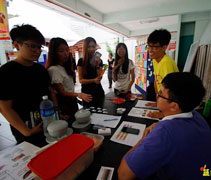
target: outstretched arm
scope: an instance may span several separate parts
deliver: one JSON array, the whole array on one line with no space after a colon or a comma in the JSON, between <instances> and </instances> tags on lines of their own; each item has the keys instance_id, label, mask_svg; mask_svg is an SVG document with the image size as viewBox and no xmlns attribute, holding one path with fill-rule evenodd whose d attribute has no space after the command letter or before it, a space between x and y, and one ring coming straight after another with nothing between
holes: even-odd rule
<instances>
[{"instance_id":1,"label":"outstretched arm","mask_svg":"<svg viewBox=\"0 0 211 180\"><path fill-rule=\"evenodd\" d=\"M12 126L18 130L21 133L25 136L31 136L31 135L39 132L43 130L41 128L42 122L33 128L32 129L28 128L24 122L17 113L12 107L13 101L11 100L0 100L0 110L2 114Z\"/></svg>"},{"instance_id":2,"label":"outstretched arm","mask_svg":"<svg viewBox=\"0 0 211 180\"><path fill-rule=\"evenodd\" d=\"M123 157L121 161L120 165L118 169L118 179L121 180L131 180L136 179L136 176L133 172L129 167L124 157Z\"/></svg>"},{"instance_id":3,"label":"outstretched arm","mask_svg":"<svg viewBox=\"0 0 211 180\"><path fill-rule=\"evenodd\" d=\"M58 93L62 95L62 96L71 97L77 97L84 100L84 101L89 102L92 100L92 96L89 94L81 93L77 93L65 91L63 85L60 83L55 83L54 86Z\"/></svg>"},{"instance_id":4,"label":"outstretched arm","mask_svg":"<svg viewBox=\"0 0 211 180\"><path fill-rule=\"evenodd\" d=\"M118 179L121 180L131 180L136 179L136 176L130 168L127 163L125 159L125 156L124 156L121 161L120 165L118 169ZM144 138L142 136L142 139L138 141L138 143L128 151L125 155L126 155L136 149L138 145L142 142Z\"/></svg>"}]
</instances>

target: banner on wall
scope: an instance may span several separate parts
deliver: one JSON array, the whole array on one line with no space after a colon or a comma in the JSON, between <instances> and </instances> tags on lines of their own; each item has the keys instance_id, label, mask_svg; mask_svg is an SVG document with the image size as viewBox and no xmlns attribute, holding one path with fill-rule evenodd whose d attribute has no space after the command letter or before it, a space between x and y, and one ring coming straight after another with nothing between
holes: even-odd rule
<instances>
[{"instance_id":1,"label":"banner on wall","mask_svg":"<svg viewBox=\"0 0 211 180\"><path fill-rule=\"evenodd\" d=\"M171 40L169 44L168 48L169 52L171 50L176 50L176 41L175 40Z\"/></svg>"},{"instance_id":2,"label":"banner on wall","mask_svg":"<svg viewBox=\"0 0 211 180\"><path fill-rule=\"evenodd\" d=\"M6 7L6 0L0 0L0 40L5 40L10 39L9 33L8 20L7 12Z\"/></svg>"},{"instance_id":3,"label":"banner on wall","mask_svg":"<svg viewBox=\"0 0 211 180\"><path fill-rule=\"evenodd\" d=\"M153 67L153 65L151 59L149 59L149 55L146 48L146 43L143 43L143 44L136 46L135 51L135 86L137 90L141 92L141 93L146 95L147 93L147 88L150 84L154 82Z\"/></svg>"}]
</instances>

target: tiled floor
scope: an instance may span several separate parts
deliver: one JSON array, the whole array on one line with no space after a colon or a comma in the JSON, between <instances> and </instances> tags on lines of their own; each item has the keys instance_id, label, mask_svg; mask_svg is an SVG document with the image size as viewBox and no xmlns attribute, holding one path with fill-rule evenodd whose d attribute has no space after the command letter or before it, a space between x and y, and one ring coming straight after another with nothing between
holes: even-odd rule
<instances>
[{"instance_id":1,"label":"tiled floor","mask_svg":"<svg viewBox=\"0 0 211 180\"><path fill-rule=\"evenodd\" d=\"M0 125L1 123L0 130L0 151L8 147L16 144L16 141L13 135L12 135L8 121L0 114Z\"/></svg>"},{"instance_id":2,"label":"tiled floor","mask_svg":"<svg viewBox=\"0 0 211 180\"><path fill-rule=\"evenodd\" d=\"M1 123L0 130L0 151L1 151L6 148L10 146L12 146L16 144L16 141L13 135L12 135L8 121L0 114L0 125ZM102 85L104 89L105 93L106 94L111 91L113 90L113 88L111 89L108 88L109 84L108 83L107 74L105 73L101 82ZM80 92L81 90L81 86L79 82L77 81L75 86L75 90L76 92ZM135 89L133 84L132 91L132 92L137 93L138 93Z\"/></svg>"}]
</instances>

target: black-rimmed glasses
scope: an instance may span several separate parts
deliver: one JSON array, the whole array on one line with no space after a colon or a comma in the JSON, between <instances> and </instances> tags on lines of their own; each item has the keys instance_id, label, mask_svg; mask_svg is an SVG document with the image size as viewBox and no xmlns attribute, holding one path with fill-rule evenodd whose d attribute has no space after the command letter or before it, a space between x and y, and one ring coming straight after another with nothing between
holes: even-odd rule
<instances>
[{"instance_id":1,"label":"black-rimmed glasses","mask_svg":"<svg viewBox=\"0 0 211 180\"><path fill-rule=\"evenodd\" d=\"M175 102L175 100L165 97L161 95L161 92L160 92L156 95L159 97L167 100L173 102Z\"/></svg>"},{"instance_id":2,"label":"black-rimmed glasses","mask_svg":"<svg viewBox=\"0 0 211 180\"><path fill-rule=\"evenodd\" d=\"M37 49L42 51L44 47L42 45L38 45L26 43L25 42L22 44L26 44L25 45L33 50Z\"/></svg>"},{"instance_id":3,"label":"black-rimmed glasses","mask_svg":"<svg viewBox=\"0 0 211 180\"><path fill-rule=\"evenodd\" d=\"M163 46L156 45L152 46L154 45L146 45L146 49L156 49L156 50L161 47Z\"/></svg>"}]
</instances>

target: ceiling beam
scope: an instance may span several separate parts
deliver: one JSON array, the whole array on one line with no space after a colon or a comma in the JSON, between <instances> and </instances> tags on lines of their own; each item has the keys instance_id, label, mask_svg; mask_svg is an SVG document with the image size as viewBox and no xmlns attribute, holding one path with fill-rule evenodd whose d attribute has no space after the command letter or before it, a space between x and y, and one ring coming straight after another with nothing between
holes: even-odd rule
<instances>
[{"instance_id":1,"label":"ceiling beam","mask_svg":"<svg viewBox=\"0 0 211 180\"><path fill-rule=\"evenodd\" d=\"M210 18L211 6L211 0L204 0L200 1L196 0L183 0L179 0L172 2L167 1L164 3L158 3L151 6L118 12L111 13L107 14L103 14L90 6L79 0L44 0L50 2L67 10L80 17L98 24L98 25L103 26L117 33L127 37L140 35L145 34L150 34L151 28L143 30L143 29L132 31L118 23L134 20L138 20L146 18L155 17L166 16L178 14L182 14L182 22L192 21L197 20ZM171 25L169 31L172 31L172 27ZM178 6L182 8L177 9ZM36 1L41 1L39 0L33 0ZM207 10L207 12L203 11Z\"/></svg>"},{"instance_id":2,"label":"ceiling beam","mask_svg":"<svg viewBox=\"0 0 211 180\"><path fill-rule=\"evenodd\" d=\"M66 10L70 11L77 16L79 16L86 19L87 20L95 23L99 25L100 26L104 26L102 27L107 28L111 31L118 33L118 35L121 34L122 36L129 37L130 32L128 29L117 23L110 24L104 25L102 22L103 14L97 11L91 7L80 1L74 0L59 0L61 1L55 0L45 0L55 5L65 9ZM86 15L86 14L90 15L90 17ZM36 1L41 1L39 0L33 0Z\"/></svg>"},{"instance_id":3,"label":"ceiling beam","mask_svg":"<svg viewBox=\"0 0 211 180\"><path fill-rule=\"evenodd\" d=\"M139 30L131 31L130 36L132 37L137 36L148 35L156 29L160 29L161 27L154 27L152 28L141 29ZM162 27L164 29L166 29L171 32L173 31L177 31L178 29L178 24L173 24L175 25L163 26Z\"/></svg>"},{"instance_id":4,"label":"ceiling beam","mask_svg":"<svg viewBox=\"0 0 211 180\"><path fill-rule=\"evenodd\" d=\"M211 19L211 11L207 11L209 12L203 12L191 13L182 15L181 21L182 23L187 22L199 21L203 20L207 20Z\"/></svg>"},{"instance_id":5,"label":"ceiling beam","mask_svg":"<svg viewBox=\"0 0 211 180\"><path fill-rule=\"evenodd\" d=\"M79 15L91 20L97 21L98 23L102 23L103 18L103 14L98 11L95 9L86 4L81 1L75 0L46 0L60 6L61 7L65 8L73 12L73 13L77 13Z\"/></svg>"},{"instance_id":6,"label":"ceiling beam","mask_svg":"<svg viewBox=\"0 0 211 180\"><path fill-rule=\"evenodd\" d=\"M103 23L105 24L109 24L119 22L125 22L133 20L137 20L147 18L155 17L168 16L172 15L189 13L194 12L207 11L211 11L211 0L200 0L202 1L196 0L187 0L182 2L178 0L173 2L171 1L167 1L163 4L159 3L155 4L152 6L145 7L141 7L134 9L124 11L116 12L111 13L103 15Z\"/></svg>"},{"instance_id":7,"label":"ceiling beam","mask_svg":"<svg viewBox=\"0 0 211 180\"><path fill-rule=\"evenodd\" d=\"M117 23L113 24L107 24L106 26L123 35L124 36L129 37L131 32L126 28L121 25Z\"/></svg>"}]
</instances>

